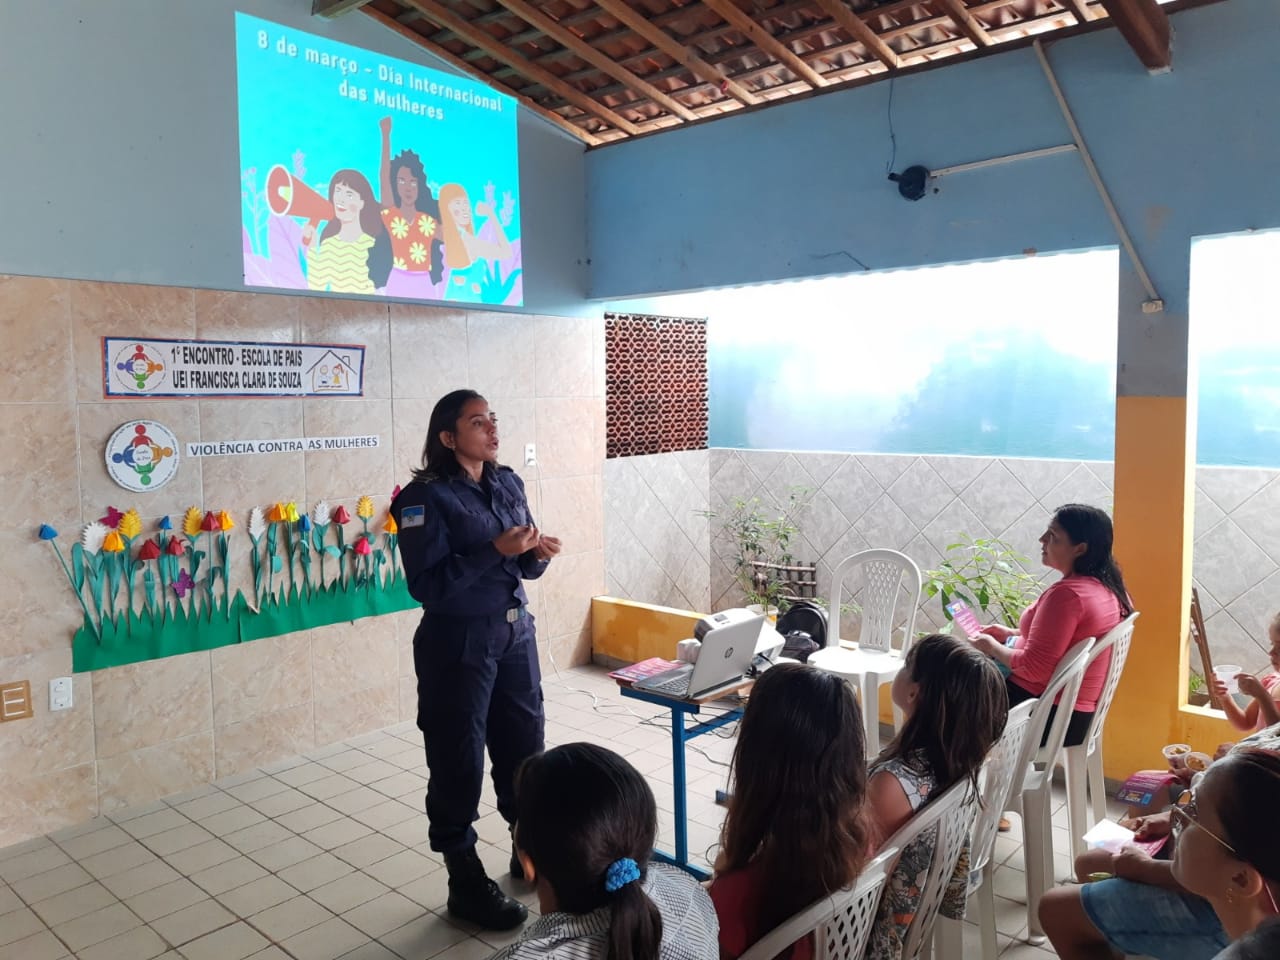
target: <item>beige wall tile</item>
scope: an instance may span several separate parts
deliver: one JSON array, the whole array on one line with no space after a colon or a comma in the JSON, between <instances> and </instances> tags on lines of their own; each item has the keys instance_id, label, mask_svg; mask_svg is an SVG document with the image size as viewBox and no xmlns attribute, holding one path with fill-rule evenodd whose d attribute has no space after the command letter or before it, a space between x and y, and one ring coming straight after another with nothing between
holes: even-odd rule
<instances>
[{"instance_id":1,"label":"beige wall tile","mask_svg":"<svg viewBox=\"0 0 1280 960\"><path fill-rule=\"evenodd\" d=\"M165 796L186 791L215 779L213 733L208 730L189 736L166 740L160 744L97 760L99 800L103 813L134 805L147 803Z\"/></svg>"},{"instance_id":2,"label":"beige wall tile","mask_svg":"<svg viewBox=\"0 0 1280 960\"><path fill-rule=\"evenodd\" d=\"M591 397L595 393L593 328L599 321L587 318L537 317L534 325L536 396L541 397Z\"/></svg>"},{"instance_id":3,"label":"beige wall tile","mask_svg":"<svg viewBox=\"0 0 1280 960\"><path fill-rule=\"evenodd\" d=\"M75 400L75 370L71 348L69 303L70 281L0 275L0 317L4 318L0 344L0 402L68 402Z\"/></svg>"},{"instance_id":4,"label":"beige wall tile","mask_svg":"<svg viewBox=\"0 0 1280 960\"><path fill-rule=\"evenodd\" d=\"M598 401L590 399L538 399L536 403L536 425L539 466L543 477L563 477L596 474L601 472L603 457L599 453L596 421Z\"/></svg>"},{"instance_id":5,"label":"beige wall tile","mask_svg":"<svg viewBox=\"0 0 1280 960\"><path fill-rule=\"evenodd\" d=\"M103 514L107 505L116 505L122 510L133 505L145 517L180 516L189 505L199 505L203 502L200 460L186 457L184 446L178 452L180 459L177 474L164 486L154 491L135 493L120 487L108 475L105 463L106 443L121 424L138 419L148 419L161 423L174 433L180 445L201 439L198 402L194 401L157 401L121 401L81 404L79 411L80 490L82 519L95 519Z\"/></svg>"},{"instance_id":6,"label":"beige wall tile","mask_svg":"<svg viewBox=\"0 0 1280 960\"><path fill-rule=\"evenodd\" d=\"M215 777L220 778L237 774L271 762L303 753L315 747L314 726L314 706L310 701L285 708L256 715L241 722L217 726L214 731Z\"/></svg>"},{"instance_id":7,"label":"beige wall tile","mask_svg":"<svg viewBox=\"0 0 1280 960\"><path fill-rule=\"evenodd\" d=\"M209 652L199 652L161 660L147 661L95 672L93 676L94 716L98 758L113 757L212 729L211 665Z\"/></svg>"},{"instance_id":8,"label":"beige wall tile","mask_svg":"<svg viewBox=\"0 0 1280 960\"><path fill-rule=\"evenodd\" d=\"M219 728L310 701L312 697L311 644L309 632L301 632L222 647L211 651L212 674L213 724Z\"/></svg>"},{"instance_id":9,"label":"beige wall tile","mask_svg":"<svg viewBox=\"0 0 1280 960\"><path fill-rule=\"evenodd\" d=\"M399 683L399 718L400 722L409 721L416 721L418 701L417 686L416 678L408 677L401 677Z\"/></svg>"},{"instance_id":10,"label":"beige wall tile","mask_svg":"<svg viewBox=\"0 0 1280 960\"><path fill-rule=\"evenodd\" d=\"M468 347L469 387L487 396L527 399L535 396L534 321L525 316L476 312L468 314Z\"/></svg>"},{"instance_id":11,"label":"beige wall tile","mask_svg":"<svg viewBox=\"0 0 1280 960\"><path fill-rule=\"evenodd\" d=\"M332 501L364 495L388 495L395 484L392 467L392 447L393 439L391 402L387 400L305 400L304 423L307 437L379 435L379 447L348 451L318 451L305 454L307 497L310 503L322 498Z\"/></svg>"},{"instance_id":12,"label":"beige wall tile","mask_svg":"<svg viewBox=\"0 0 1280 960\"><path fill-rule=\"evenodd\" d=\"M324 746L352 736L390 726L400 721L400 679L394 679L389 682L365 689L353 689L333 697L317 698L315 702L315 738L317 746Z\"/></svg>"},{"instance_id":13,"label":"beige wall tile","mask_svg":"<svg viewBox=\"0 0 1280 960\"><path fill-rule=\"evenodd\" d=\"M239 518L254 506L265 507L275 502L303 501L305 492L305 454L298 452L207 457L187 462L197 464L202 474L204 500L212 509L225 508ZM201 441L217 441L302 438L304 434L303 401L299 399L256 399L252 400L206 400L199 403Z\"/></svg>"},{"instance_id":14,"label":"beige wall tile","mask_svg":"<svg viewBox=\"0 0 1280 960\"><path fill-rule=\"evenodd\" d=\"M195 333L194 293L193 289L95 282L73 282L70 286L70 310L79 400L100 402L103 398L103 376L102 337L193 338ZM136 417L151 416L139 412Z\"/></svg>"},{"instance_id":15,"label":"beige wall tile","mask_svg":"<svg viewBox=\"0 0 1280 960\"><path fill-rule=\"evenodd\" d=\"M390 343L393 395L397 398L435 400L454 389L469 386L467 313L459 310L390 304ZM421 429L425 431L426 421L424 417Z\"/></svg>"},{"instance_id":16,"label":"beige wall tile","mask_svg":"<svg viewBox=\"0 0 1280 960\"><path fill-rule=\"evenodd\" d=\"M307 299L293 296L208 290L194 290L194 309L197 338L204 339L279 343L296 342L299 338L299 308Z\"/></svg>"},{"instance_id":17,"label":"beige wall tile","mask_svg":"<svg viewBox=\"0 0 1280 960\"><path fill-rule=\"evenodd\" d=\"M29 529L34 518L48 521L60 529L73 524L79 518L80 508L79 483L75 467L76 434L75 407L71 402L0 404L0 448L5 451L6 467L0 474L0 502L22 508L0 511L0 525L9 528Z\"/></svg>"},{"instance_id":18,"label":"beige wall tile","mask_svg":"<svg viewBox=\"0 0 1280 960\"><path fill-rule=\"evenodd\" d=\"M591 659L591 633L589 628L555 637L542 644L549 651L550 657L554 658L552 665L553 676L555 668L564 669L589 663Z\"/></svg>"},{"instance_id":19,"label":"beige wall tile","mask_svg":"<svg viewBox=\"0 0 1280 960\"><path fill-rule=\"evenodd\" d=\"M533 400L502 396L489 396L490 411L497 415L500 447L499 461L522 474L529 486L540 468L525 468L524 457L526 444L537 442L535 413L536 409Z\"/></svg>"},{"instance_id":20,"label":"beige wall tile","mask_svg":"<svg viewBox=\"0 0 1280 960\"><path fill-rule=\"evenodd\" d=\"M5 580L3 617L0 621L0 658L48 650L69 650L72 636L82 623L83 614L75 598L72 588L50 546L36 539L33 528L21 531L0 529L0 576ZM65 522L49 517L60 533L57 543L69 565L71 547L80 532L72 517ZM31 528L41 521L41 517L28 517Z\"/></svg>"},{"instance_id":21,"label":"beige wall tile","mask_svg":"<svg viewBox=\"0 0 1280 960\"><path fill-rule=\"evenodd\" d=\"M307 297L298 299L301 305L299 316L302 342L333 344L361 345L365 347L363 377L363 397L370 399L385 399L392 395L388 304L371 301Z\"/></svg>"},{"instance_id":22,"label":"beige wall tile","mask_svg":"<svg viewBox=\"0 0 1280 960\"><path fill-rule=\"evenodd\" d=\"M95 766L91 762L77 766L28 778L6 780L4 805L0 809L0 848L91 819L98 814Z\"/></svg>"},{"instance_id":23,"label":"beige wall tile","mask_svg":"<svg viewBox=\"0 0 1280 960\"><path fill-rule=\"evenodd\" d=\"M84 673L73 677L73 708L52 713L49 709L48 683L56 677L71 676L71 651L67 648L23 656L0 659L0 681L8 682L26 680L30 681L34 716L29 719L6 723L0 736L0 767L6 778L24 779L88 763L94 759L93 707L90 677Z\"/></svg>"},{"instance_id":24,"label":"beige wall tile","mask_svg":"<svg viewBox=\"0 0 1280 960\"><path fill-rule=\"evenodd\" d=\"M543 531L562 540L566 554L599 550L603 548L602 537L603 519L601 481L600 475L549 479L543 480L540 486L542 501L539 522Z\"/></svg>"},{"instance_id":25,"label":"beige wall tile","mask_svg":"<svg viewBox=\"0 0 1280 960\"><path fill-rule=\"evenodd\" d=\"M406 485L411 479L412 471L420 467L422 454L434 399L397 399L392 402L392 442L393 450L392 473L397 484Z\"/></svg>"},{"instance_id":26,"label":"beige wall tile","mask_svg":"<svg viewBox=\"0 0 1280 960\"><path fill-rule=\"evenodd\" d=\"M585 628L589 620L591 597L604 594L603 551L590 552L564 555L556 559L540 580L542 595L542 619L538 624L540 636L553 637L578 632Z\"/></svg>"},{"instance_id":27,"label":"beige wall tile","mask_svg":"<svg viewBox=\"0 0 1280 960\"><path fill-rule=\"evenodd\" d=\"M396 624L388 617L372 617L357 622L334 624L311 631L311 646L315 701L332 699L352 690L383 685L399 677L399 659Z\"/></svg>"}]
</instances>

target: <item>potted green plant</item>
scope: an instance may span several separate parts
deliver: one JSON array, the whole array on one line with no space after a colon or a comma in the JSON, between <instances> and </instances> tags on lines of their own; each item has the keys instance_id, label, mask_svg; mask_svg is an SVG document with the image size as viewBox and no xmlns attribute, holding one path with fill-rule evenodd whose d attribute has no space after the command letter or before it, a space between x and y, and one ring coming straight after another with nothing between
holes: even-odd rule
<instances>
[{"instance_id":1,"label":"potted green plant","mask_svg":"<svg viewBox=\"0 0 1280 960\"><path fill-rule=\"evenodd\" d=\"M946 546L945 556L938 568L926 571L924 589L929 597L939 596L946 619L950 622L953 618L946 606L956 600L963 600L983 623L997 623L1016 630L1022 613L1041 591L1041 583L1025 570L1028 560L1017 552L1005 541L994 538L974 538L962 533L959 541Z\"/></svg>"},{"instance_id":2,"label":"potted green plant","mask_svg":"<svg viewBox=\"0 0 1280 960\"><path fill-rule=\"evenodd\" d=\"M772 511L757 498L734 498L724 512L702 511L705 517L719 522L716 539L729 548L726 552L736 580L747 603L761 606L766 613L785 612L791 601L797 597L794 585L802 576L810 580L815 565L799 563L792 553L792 544L799 531L795 518L805 507L806 487L791 487L785 504L779 512Z\"/></svg>"}]
</instances>

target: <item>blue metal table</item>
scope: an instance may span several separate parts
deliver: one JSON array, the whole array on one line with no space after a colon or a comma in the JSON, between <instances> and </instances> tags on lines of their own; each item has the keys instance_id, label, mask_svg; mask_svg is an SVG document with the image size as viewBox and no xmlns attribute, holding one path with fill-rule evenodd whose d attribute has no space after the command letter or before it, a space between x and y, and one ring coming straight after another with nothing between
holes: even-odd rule
<instances>
[{"instance_id":1,"label":"blue metal table","mask_svg":"<svg viewBox=\"0 0 1280 960\"><path fill-rule=\"evenodd\" d=\"M700 880L709 879L710 873L689 862L687 806L687 782L685 745L689 740L720 728L741 718L743 711L741 707L731 709L691 726L686 726L685 716L698 715L702 706L710 700L726 696L749 685L752 681L744 680L730 686L722 688L699 700L677 699L620 685L619 689L623 697L643 701L671 711L671 732L675 833L675 855L656 849L652 852L655 860L677 866Z\"/></svg>"}]
</instances>

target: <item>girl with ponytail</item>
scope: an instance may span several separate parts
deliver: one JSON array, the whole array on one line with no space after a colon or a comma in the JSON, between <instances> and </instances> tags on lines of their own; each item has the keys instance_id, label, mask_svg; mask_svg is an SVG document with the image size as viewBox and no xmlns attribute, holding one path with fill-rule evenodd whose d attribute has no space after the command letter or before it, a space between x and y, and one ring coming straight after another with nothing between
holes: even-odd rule
<instances>
[{"instance_id":1,"label":"girl with ponytail","mask_svg":"<svg viewBox=\"0 0 1280 960\"><path fill-rule=\"evenodd\" d=\"M1111 518L1101 509L1083 504L1068 504L1058 508L1040 540L1042 564L1062 574L1022 615L1017 632L999 625L986 626L973 640L977 647L1008 669L1006 682L1010 706L1041 695L1063 655L1081 639L1102 637L1135 610L1112 552L1113 530ZM1067 732L1066 746L1081 745L1091 722L1110 665L1111 650L1095 658L1086 673Z\"/></svg>"},{"instance_id":2,"label":"girl with ponytail","mask_svg":"<svg viewBox=\"0 0 1280 960\"><path fill-rule=\"evenodd\" d=\"M521 767L516 782L516 848L526 878L536 885L541 917L525 930L520 940L496 954L493 960L531 960L536 957L563 960L718 960L718 926L709 894L689 875L674 868L649 862L657 831L656 804L651 790L641 774L617 753L590 743L572 743L529 758Z\"/></svg>"}]
</instances>

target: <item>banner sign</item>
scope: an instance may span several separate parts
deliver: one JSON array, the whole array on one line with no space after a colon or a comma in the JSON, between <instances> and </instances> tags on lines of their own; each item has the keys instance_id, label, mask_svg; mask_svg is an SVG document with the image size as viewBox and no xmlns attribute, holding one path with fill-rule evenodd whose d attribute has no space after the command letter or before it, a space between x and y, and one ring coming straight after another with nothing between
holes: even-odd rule
<instances>
[{"instance_id":1,"label":"banner sign","mask_svg":"<svg viewBox=\"0 0 1280 960\"><path fill-rule=\"evenodd\" d=\"M360 345L278 343L150 339L103 337L104 397L162 398L185 397L362 397L364 348Z\"/></svg>"},{"instance_id":2,"label":"banner sign","mask_svg":"<svg viewBox=\"0 0 1280 960\"><path fill-rule=\"evenodd\" d=\"M208 457L265 454L297 452L335 451L376 448L380 443L379 435L362 435L364 436L294 438L259 440L235 440L186 443L186 455L192 457Z\"/></svg>"}]
</instances>

